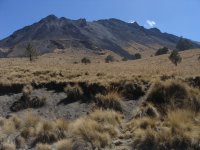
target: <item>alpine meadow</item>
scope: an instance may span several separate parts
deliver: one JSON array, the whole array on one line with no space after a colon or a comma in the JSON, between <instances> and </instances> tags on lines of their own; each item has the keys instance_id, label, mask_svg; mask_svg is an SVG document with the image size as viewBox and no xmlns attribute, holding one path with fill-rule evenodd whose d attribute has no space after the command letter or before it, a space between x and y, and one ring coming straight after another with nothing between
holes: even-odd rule
<instances>
[{"instance_id":1,"label":"alpine meadow","mask_svg":"<svg viewBox=\"0 0 200 150\"><path fill-rule=\"evenodd\" d=\"M0 150L136 150L200 150L200 41L200 34L196 25L200 25L199 21L195 20L194 15L200 16L195 9L200 3L194 0L187 2L178 0L163 2L159 0L150 2L133 0L117 1L88 1L82 2L69 0L68 2L51 0L39 1L29 1L21 0L17 2L1 0L0 5L0 17L2 21L0 28L0 61ZM172 16L170 7L174 8L175 5L177 9ZM189 11L184 11L186 6ZM7 12L10 8L13 12Z\"/></svg>"}]
</instances>

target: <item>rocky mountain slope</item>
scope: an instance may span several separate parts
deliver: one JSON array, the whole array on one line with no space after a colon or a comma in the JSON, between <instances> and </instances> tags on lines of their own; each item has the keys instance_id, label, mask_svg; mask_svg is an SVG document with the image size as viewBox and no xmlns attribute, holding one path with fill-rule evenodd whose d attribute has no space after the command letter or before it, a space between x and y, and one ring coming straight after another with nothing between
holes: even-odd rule
<instances>
[{"instance_id":1,"label":"rocky mountain slope","mask_svg":"<svg viewBox=\"0 0 200 150\"><path fill-rule=\"evenodd\" d=\"M163 33L157 28L146 29L136 23L127 23L120 20L114 19L100 20L91 22L87 22L85 19L73 20L67 19L63 17L59 18L53 15L50 15L36 23L25 27L15 32L8 37L0 41L0 48L4 49L0 51L0 57L10 57L23 56L25 48L28 42L31 42L34 46L41 54L51 52L55 49L61 49L63 50L69 48L89 49L94 51L109 50L114 52L123 57L131 58L132 57L131 53L135 51L138 52L142 51L155 50L163 46L173 49L179 39L179 37L167 33ZM197 43L193 42L193 47L198 47Z\"/></svg>"}]
</instances>

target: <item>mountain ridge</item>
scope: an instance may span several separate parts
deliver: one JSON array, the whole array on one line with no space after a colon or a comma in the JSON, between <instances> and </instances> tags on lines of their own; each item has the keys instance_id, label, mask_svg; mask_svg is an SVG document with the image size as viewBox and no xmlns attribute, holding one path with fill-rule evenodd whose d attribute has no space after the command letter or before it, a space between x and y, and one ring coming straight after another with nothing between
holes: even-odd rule
<instances>
[{"instance_id":1,"label":"mountain ridge","mask_svg":"<svg viewBox=\"0 0 200 150\"><path fill-rule=\"evenodd\" d=\"M89 22L82 18L77 20L73 20L62 17L59 18L54 15L50 15L33 24L25 27L16 31L5 39L0 40L0 48L8 50L5 52L1 51L0 56L7 57L16 57L24 55L25 48L28 42L31 42L35 48L39 50L41 54L51 52L55 49L61 49L63 50L69 48L89 49L94 51L109 50L123 57L129 58L133 57L133 51L138 51L157 50L155 49L165 46L174 49L180 37L167 33L162 33L159 29L155 28L147 29L140 25L136 22L132 23L127 23L121 20L113 18L107 19L103 19L95 21ZM192 42L194 48L199 46L197 42Z\"/></svg>"}]
</instances>

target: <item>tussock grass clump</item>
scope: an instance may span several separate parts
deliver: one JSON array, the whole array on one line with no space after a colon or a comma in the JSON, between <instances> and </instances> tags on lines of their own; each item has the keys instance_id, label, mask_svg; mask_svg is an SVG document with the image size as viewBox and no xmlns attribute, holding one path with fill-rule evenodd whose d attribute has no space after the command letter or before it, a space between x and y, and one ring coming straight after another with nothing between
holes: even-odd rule
<instances>
[{"instance_id":1,"label":"tussock grass clump","mask_svg":"<svg viewBox=\"0 0 200 150\"><path fill-rule=\"evenodd\" d=\"M144 117L142 118L138 118L131 121L127 124L126 129L126 130L131 132L131 133L135 132L135 131L138 127L139 131L141 129L146 129L150 127L151 128L155 128L157 123L157 119L155 118Z\"/></svg>"},{"instance_id":2,"label":"tussock grass clump","mask_svg":"<svg viewBox=\"0 0 200 150\"><path fill-rule=\"evenodd\" d=\"M155 149L159 150L168 149L197 149L199 148L200 132L200 122L194 122L198 117L199 119L199 114L195 114L193 111L189 110L179 110L181 109L174 111L168 113L166 118L163 120L158 119L154 118L143 118L134 120L128 125L129 131L130 129L132 133L133 143L132 148L142 150L147 149Z\"/></svg>"},{"instance_id":3,"label":"tussock grass clump","mask_svg":"<svg viewBox=\"0 0 200 150\"><path fill-rule=\"evenodd\" d=\"M152 105L154 104L144 102L144 104L143 102L141 106L140 106L138 111L136 115L135 114L135 118L148 117L155 117L159 118L160 117L160 113L158 112L157 108Z\"/></svg>"},{"instance_id":4,"label":"tussock grass clump","mask_svg":"<svg viewBox=\"0 0 200 150\"><path fill-rule=\"evenodd\" d=\"M0 148L2 150L16 150L16 147L14 143L10 143L6 142L5 144L4 142Z\"/></svg>"},{"instance_id":5,"label":"tussock grass clump","mask_svg":"<svg viewBox=\"0 0 200 150\"><path fill-rule=\"evenodd\" d=\"M118 111L122 111L123 102L123 98L116 92L110 92L104 95L102 94L97 94L95 97L95 102L97 106L103 109L112 109Z\"/></svg>"},{"instance_id":6,"label":"tussock grass clump","mask_svg":"<svg viewBox=\"0 0 200 150\"><path fill-rule=\"evenodd\" d=\"M24 148L26 144L26 143L25 139L21 136L17 136L15 140L15 144L17 149Z\"/></svg>"},{"instance_id":7,"label":"tussock grass clump","mask_svg":"<svg viewBox=\"0 0 200 150\"><path fill-rule=\"evenodd\" d=\"M145 86L147 86L148 82L147 84L144 80L145 83L144 83L137 81L128 81L123 84L122 95L126 98L130 100L135 100L141 97L142 96L144 96L146 91ZM144 85L145 84L147 85Z\"/></svg>"},{"instance_id":8,"label":"tussock grass clump","mask_svg":"<svg viewBox=\"0 0 200 150\"><path fill-rule=\"evenodd\" d=\"M27 96L31 94L33 92L33 88L32 85L27 85L23 87L22 91L23 95L27 95Z\"/></svg>"},{"instance_id":9,"label":"tussock grass clump","mask_svg":"<svg viewBox=\"0 0 200 150\"><path fill-rule=\"evenodd\" d=\"M32 108L38 108L44 106L46 103L46 98L45 96L41 97L36 96L32 97L31 94L33 91L33 87L30 85L28 85L24 87L22 91L22 95L20 99L18 101L14 102L10 108L11 110L15 112L23 109Z\"/></svg>"},{"instance_id":10,"label":"tussock grass clump","mask_svg":"<svg viewBox=\"0 0 200 150\"><path fill-rule=\"evenodd\" d=\"M64 139L62 140L61 140L55 143L56 150L72 150L72 141L68 139Z\"/></svg>"},{"instance_id":11,"label":"tussock grass clump","mask_svg":"<svg viewBox=\"0 0 200 150\"><path fill-rule=\"evenodd\" d=\"M3 146L1 143L6 143L7 142L5 137L11 137L10 142L14 143L17 149L25 149L30 146L36 149L43 150L55 148L58 150L62 150L66 149L69 150L73 147L77 147L80 143L76 141L82 141L82 144L88 146L88 143L90 143L89 145L92 149L99 148L104 148L112 143L112 139L117 137L119 133L119 127L121 127L122 115L112 110L95 110L87 115L70 122L62 119L50 120L45 119L37 116L31 113L27 113L22 119L16 118L14 116L7 119L2 118L2 124L0 128L0 141L0 150ZM8 146L5 144L4 147L6 147L5 150Z\"/></svg>"},{"instance_id":12,"label":"tussock grass clump","mask_svg":"<svg viewBox=\"0 0 200 150\"><path fill-rule=\"evenodd\" d=\"M50 145L46 144L40 144L42 143L38 144L37 143L36 150L52 150Z\"/></svg>"},{"instance_id":13,"label":"tussock grass clump","mask_svg":"<svg viewBox=\"0 0 200 150\"><path fill-rule=\"evenodd\" d=\"M69 121L67 121L63 119L57 119L55 122L56 128L60 129L58 130L63 130L64 131L68 130L69 125Z\"/></svg>"},{"instance_id":14,"label":"tussock grass clump","mask_svg":"<svg viewBox=\"0 0 200 150\"><path fill-rule=\"evenodd\" d=\"M82 88L77 84L73 85L67 85L64 89L64 90L68 97L68 99L75 100L80 100L83 96L84 93L83 92Z\"/></svg>"},{"instance_id":15,"label":"tussock grass clump","mask_svg":"<svg viewBox=\"0 0 200 150\"><path fill-rule=\"evenodd\" d=\"M10 108L12 111L16 112L24 109L31 108L39 108L45 105L46 103L46 97L42 97L34 96L36 97L31 97L27 96L29 97L23 95L18 101L14 102Z\"/></svg>"},{"instance_id":16,"label":"tussock grass clump","mask_svg":"<svg viewBox=\"0 0 200 150\"><path fill-rule=\"evenodd\" d=\"M0 116L0 126L1 128L4 124L4 118Z\"/></svg>"},{"instance_id":17,"label":"tussock grass clump","mask_svg":"<svg viewBox=\"0 0 200 150\"><path fill-rule=\"evenodd\" d=\"M52 143L56 141L57 140L56 137L55 132L54 123L49 123L51 122L43 121L45 122L40 122L37 126L36 128L37 140L38 143Z\"/></svg>"},{"instance_id":18,"label":"tussock grass clump","mask_svg":"<svg viewBox=\"0 0 200 150\"><path fill-rule=\"evenodd\" d=\"M93 149L98 148L102 148L110 144L111 144L111 139L117 136L119 131L118 132L118 127L120 124L120 119L121 115L113 111L108 111L96 110L88 116L87 117L83 117L78 119L70 125L70 129L69 129L75 137L79 137L83 139L84 141L88 142L92 145Z\"/></svg>"},{"instance_id":19,"label":"tussock grass clump","mask_svg":"<svg viewBox=\"0 0 200 150\"><path fill-rule=\"evenodd\" d=\"M2 126L3 132L7 133L5 134L10 134L14 132L15 132L15 131L20 129L22 125L22 120L15 116L13 116L7 119L4 119L3 122Z\"/></svg>"},{"instance_id":20,"label":"tussock grass clump","mask_svg":"<svg viewBox=\"0 0 200 150\"><path fill-rule=\"evenodd\" d=\"M104 132L106 131L104 126L99 124L95 121L88 118L80 118L73 123L73 127L71 128L74 128L72 132L73 132L73 134L78 136L82 138L83 138L83 140L88 142L92 145L93 149L96 147L100 148L105 146L111 143L111 138L108 132Z\"/></svg>"},{"instance_id":21,"label":"tussock grass clump","mask_svg":"<svg viewBox=\"0 0 200 150\"><path fill-rule=\"evenodd\" d=\"M195 76L197 77L191 77L185 80L189 83L189 84L196 88L199 88L200 90L200 76Z\"/></svg>"},{"instance_id":22,"label":"tussock grass clump","mask_svg":"<svg viewBox=\"0 0 200 150\"><path fill-rule=\"evenodd\" d=\"M23 119L20 119L14 116L9 118L10 119L2 119L3 121L1 128L2 128L2 132L0 129L0 135L2 134L5 136L9 136L14 137L10 140L15 144L17 149L21 148L25 148L27 143L32 144L30 145L34 147L37 146L36 150L37 149L43 149L43 146L46 147L45 143L46 144L53 144L53 143L58 141L64 139L68 133L68 128L69 124L67 121L60 119L54 120L56 121L51 120L47 120L32 114L33 113L27 113ZM40 144L39 146L37 145Z\"/></svg>"},{"instance_id":23,"label":"tussock grass clump","mask_svg":"<svg viewBox=\"0 0 200 150\"><path fill-rule=\"evenodd\" d=\"M54 121L46 120L42 120L36 124L35 128L36 136L35 134L36 138L35 143L46 143L51 144L65 138L68 133L68 129L69 123L67 121L60 119Z\"/></svg>"},{"instance_id":24,"label":"tussock grass clump","mask_svg":"<svg viewBox=\"0 0 200 150\"><path fill-rule=\"evenodd\" d=\"M102 110L96 110L90 114L89 115L90 118L100 123L109 124L116 126L120 124L122 120L122 115L112 110L106 110L108 111Z\"/></svg>"},{"instance_id":25,"label":"tussock grass clump","mask_svg":"<svg viewBox=\"0 0 200 150\"><path fill-rule=\"evenodd\" d=\"M20 133L23 138L27 140L32 137L36 137L37 136L36 127L44 120L41 117L37 116L32 113L29 112L25 114L24 122L24 126Z\"/></svg>"},{"instance_id":26,"label":"tussock grass clump","mask_svg":"<svg viewBox=\"0 0 200 150\"><path fill-rule=\"evenodd\" d=\"M21 136L27 140L31 137L33 138L33 137L35 138L34 145L38 143L47 143L49 144L57 141L66 137L67 132L69 123L67 121L60 119L58 119L54 121L46 120L34 115L31 113L27 113L26 116L23 129L21 131Z\"/></svg>"},{"instance_id":27,"label":"tussock grass clump","mask_svg":"<svg viewBox=\"0 0 200 150\"><path fill-rule=\"evenodd\" d=\"M200 91L197 89L195 89L180 81L170 80L163 82L159 81L157 82L153 85L147 98L147 101L152 103L158 108L160 112L165 113L169 109L184 108L188 108L194 110L198 112L200 109Z\"/></svg>"},{"instance_id":28,"label":"tussock grass clump","mask_svg":"<svg viewBox=\"0 0 200 150\"><path fill-rule=\"evenodd\" d=\"M59 140L65 137L64 132L60 129L56 127L56 124L50 121L42 121L44 122L40 122L36 127L36 132L37 136L35 137L37 137L35 141L37 143L46 143L50 144Z\"/></svg>"},{"instance_id":29,"label":"tussock grass clump","mask_svg":"<svg viewBox=\"0 0 200 150\"><path fill-rule=\"evenodd\" d=\"M160 78L161 81L167 81L165 80L175 79L175 76L173 75L168 75L164 74L166 75L161 75Z\"/></svg>"}]
</instances>

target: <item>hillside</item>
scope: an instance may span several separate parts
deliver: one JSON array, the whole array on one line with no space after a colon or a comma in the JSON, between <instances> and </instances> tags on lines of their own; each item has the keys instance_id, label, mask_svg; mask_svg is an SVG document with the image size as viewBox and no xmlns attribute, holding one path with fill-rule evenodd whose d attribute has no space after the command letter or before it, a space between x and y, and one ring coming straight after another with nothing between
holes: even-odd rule
<instances>
[{"instance_id":1,"label":"hillside","mask_svg":"<svg viewBox=\"0 0 200 150\"><path fill-rule=\"evenodd\" d=\"M35 48L42 54L49 52L53 52L55 49L66 50L71 49L75 50L78 49L91 50L100 53L105 50L109 50L123 57L132 58L132 54L136 53L136 52L149 54L160 48L164 46L174 49L179 37L167 33L163 33L157 28L146 29L136 23L127 23L120 20L114 19L100 20L91 22L87 22L85 19L73 20L67 19L63 17L59 18L53 15L51 15L42 19L38 22L31 25L23 28L15 32L8 37L0 41L0 46L1 50L0 55L2 57L9 57L24 56L24 51L27 43L31 41ZM197 43L193 42L193 47L198 47L199 45Z\"/></svg>"},{"instance_id":2,"label":"hillside","mask_svg":"<svg viewBox=\"0 0 200 150\"><path fill-rule=\"evenodd\" d=\"M4 85L15 84L28 84L34 82L39 84L46 83L54 82L58 83L73 82L103 82L101 83L110 82L114 82L122 80L130 80L135 78L135 76L140 76L150 78L155 78L161 76L175 76L183 78L199 76L200 72L198 58L200 54L200 49L190 50L181 52L182 62L177 66L171 63L168 57L169 54L157 56L136 60L123 61L120 59L112 63L105 63L105 57L107 56L101 55L89 54L84 51L79 51L79 55L76 53L71 52L67 53L62 53L58 52L45 54L41 56L36 60L32 62L29 62L28 58L4 58L0 59L0 84ZM81 63L81 60L83 57L87 57L91 60L91 64L86 65Z\"/></svg>"},{"instance_id":3,"label":"hillside","mask_svg":"<svg viewBox=\"0 0 200 150\"><path fill-rule=\"evenodd\" d=\"M169 54L136 60L123 61L119 60L111 63L104 63L105 55L96 55L83 50L78 53L74 53L73 50L65 53L60 52L50 53L39 56L37 60L31 62L26 58L4 58L0 59L0 143L0 149L5 150L27 149L36 150L50 150L54 149L63 150L92 150L96 149L103 150L146 150L181 149L185 150L192 149L199 149L200 119L200 71L198 58L200 54L200 49L179 52L183 61L176 66L170 62L168 58ZM86 65L81 63L81 59L86 56L90 56L91 63Z\"/></svg>"}]
</instances>

